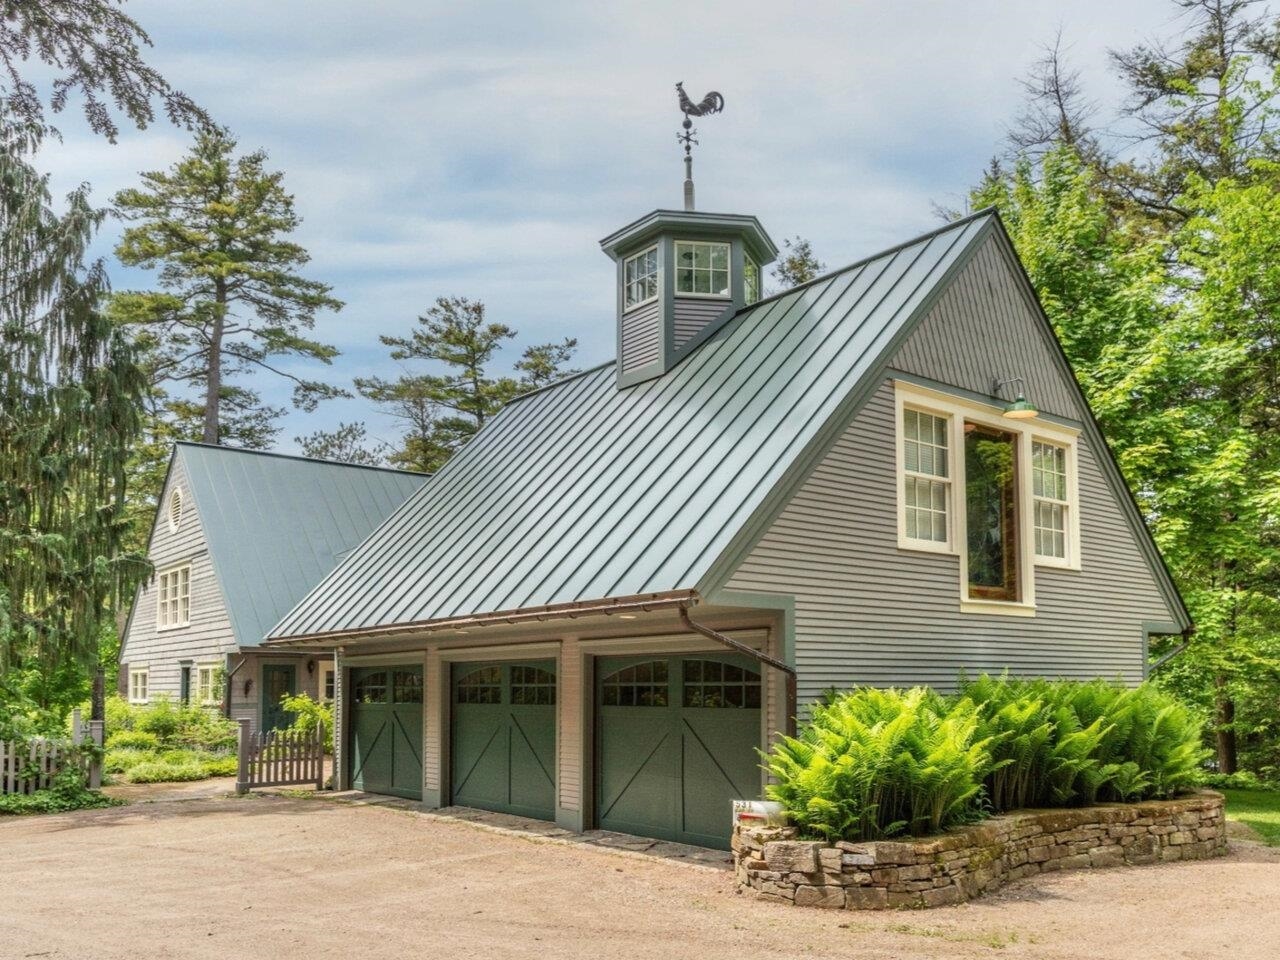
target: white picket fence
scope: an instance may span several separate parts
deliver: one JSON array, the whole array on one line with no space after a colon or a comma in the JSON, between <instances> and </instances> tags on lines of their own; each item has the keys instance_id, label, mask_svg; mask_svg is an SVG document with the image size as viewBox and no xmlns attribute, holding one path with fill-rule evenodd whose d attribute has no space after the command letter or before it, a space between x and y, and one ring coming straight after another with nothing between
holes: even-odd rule
<instances>
[{"instance_id":1,"label":"white picket fence","mask_svg":"<svg viewBox=\"0 0 1280 960\"><path fill-rule=\"evenodd\" d=\"M73 714L71 743L47 738L35 738L25 741L0 741L0 794L29 794L51 786L54 778L63 768L74 747L88 740L101 748L103 741L103 721L81 721L78 709ZM84 760L90 788L101 787L101 760L95 756Z\"/></svg>"}]
</instances>

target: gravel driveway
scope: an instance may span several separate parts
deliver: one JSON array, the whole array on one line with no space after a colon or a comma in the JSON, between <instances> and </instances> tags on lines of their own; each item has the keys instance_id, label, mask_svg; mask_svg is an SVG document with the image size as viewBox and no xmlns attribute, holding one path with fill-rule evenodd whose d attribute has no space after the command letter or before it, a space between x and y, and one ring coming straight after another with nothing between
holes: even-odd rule
<instances>
[{"instance_id":1,"label":"gravel driveway","mask_svg":"<svg viewBox=\"0 0 1280 960\"><path fill-rule=\"evenodd\" d=\"M759 903L733 893L729 874L709 868L506 834L392 809L261 795L244 799L196 799L47 817L0 819L0 957L92 958L247 957L631 958L752 960L775 957L1064 958L1274 958L1280 936L1280 851L1236 840L1228 857L1212 861L1053 875L1024 881L974 904L925 912L854 913L813 911Z\"/></svg>"}]
</instances>

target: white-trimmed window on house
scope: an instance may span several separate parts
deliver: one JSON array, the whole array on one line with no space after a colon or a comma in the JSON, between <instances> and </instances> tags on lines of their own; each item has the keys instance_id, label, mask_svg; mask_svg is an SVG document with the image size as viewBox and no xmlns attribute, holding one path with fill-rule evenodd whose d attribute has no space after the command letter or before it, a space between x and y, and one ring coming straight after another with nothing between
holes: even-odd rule
<instances>
[{"instance_id":1,"label":"white-trimmed window on house","mask_svg":"<svg viewBox=\"0 0 1280 960\"><path fill-rule=\"evenodd\" d=\"M936 548L946 548L950 542L950 508L951 490L948 418L909 407L903 407L902 427L903 536L908 543Z\"/></svg>"},{"instance_id":2,"label":"white-trimmed window on house","mask_svg":"<svg viewBox=\"0 0 1280 960\"><path fill-rule=\"evenodd\" d=\"M157 626L161 629L169 629L187 626L190 621L190 586L191 568L189 564L158 573L157 596Z\"/></svg>"},{"instance_id":3,"label":"white-trimmed window on house","mask_svg":"<svg viewBox=\"0 0 1280 960\"><path fill-rule=\"evenodd\" d=\"M744 255L743 270L743 282L744 304L749 305L756 303L761 297L761 277L759 264L748 255Z\"/></svg>"},{"instance_id":4,"label":"white-trimmed window on house","mask_svg":"<svg viewBox=\"0 0 1280 960\"><path fill-rule=\"evenodd\" d=\"M676 293L682 295L728 297L730 284L729 267L730 244L717 242L677 241L675 245Z\"/></svg>"},{"instance_id":5,"label":"white-trimmed window on house","mask_svg":"<svg viewBox=\"0 0 1280 960\"><path fill-rule=\"evenodd\" d=\"M624 309L629 309L656 298L658 291L658 253L656 246L626 259L623 266L624 274Z\"/></svg>"},{"instance_id":6,"label":"white-trimmed window on house","mask_svg":"<svg viewBox=\"0 0 1280 960\"><path fill-rule=\"evenodd\" d=\"M321 663L319 670L319 691L321 699L326 702L332 703L335 698L335 672L332 663L325 664Z\"/></svg>"},{"instance_id":7,"label":"white-trimmed window on house","mask_svg":"<svg viewBox=\"0 0 1280 960\"><path fill-rule=\"evenodd\" d=\"M132 704L146 703L148 699L148 689L149 671L145 668L140 669L131 669L129 673L128 698Z\"/></svg>"},{"instance_id":8,"label":"white-trimmed window on house","mask_svg":"<svg viewBox=\"0 0 1280 960\"><path fill-rule=\"evenodd\" d=\"M1068 449L1064 446L1035 439L1032 443L1032 481L1035 551L1037 558L1066 561L1070 559L1069 525L1070 513L1068 474Z\"/></svg>"},{"instance_id":9,"label":"white-trimmed window on house","mask_svg":"<svg viewBox=\"0 0 1280 960\"><path fill-rule=\"evenodd\" d=\"M215 663L198 665L196 686L197 702L203 706L211 706L219 704L222 698L223 670L221 664Z\"/></svg>"}]
</instances>

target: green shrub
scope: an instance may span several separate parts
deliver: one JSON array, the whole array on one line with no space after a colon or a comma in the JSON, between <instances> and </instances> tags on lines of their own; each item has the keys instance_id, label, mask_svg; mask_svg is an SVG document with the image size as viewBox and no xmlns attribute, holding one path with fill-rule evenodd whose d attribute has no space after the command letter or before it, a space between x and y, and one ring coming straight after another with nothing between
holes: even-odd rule
<instances>
[{"instance_id":1,"label":"green shrub","mask_svg":"<svg viewBox=\"0 0 1280 960\"><path fill-rule=\"evenodd\" d=\"M333 750L333 705L313 700L308 694L302 693L295 696L285 696L282 701L283 708L293 714L294 718L291 728L295 731L308 733L315 730L318 724L322 726L326 752L331 754Z\"/></svg>"},{"instance_id":2,"label":"green shrub","mask_svg":"<svg viewBox=\"0 0 1280 960\"><path fill-rule=\"evenodd\" d=\"M137 750L154 750L159 748L160 742L156 734L140 730L121 730L107 737L105 745L108 750L130 749Z\"/></svg>"},{"instance_id":3,"label":"green shrub","mask_svg":"<svg viewBox=\"0 0 1280 960\"><path fill-rule=\"evenodd\" d=\"M1280 791L1280 784L1268 781L1249 771L1240 771L1230 774L1226 774L1207 772L1202 773L1199 780L1199 784L1213 789L1228 790Z\"/></svg>"},{"instance_id":4,"label":"green shrub","mask_svg":"<svg viewBox=\"0 0 1280 960\"><path fill-rule=\"evenodd\" d=\"M1204 757L1200 721L1190 710L1148 683L1132 689L1103 681L1081 683L982 676L972 681L961 677L958 694L947 698L922 687L907 691L866 688L824 696L798 738L782 738L765 759L775 781L767 790L806 835L835 839L872 839L904 833L919 835L992 812L1039 806L1072 806L1170 796L1197 784Z\"/></svg>"},{"instance_id":5,"label":"green shrub","mask_svg":"<svg viewBox=\"0 0 1280 960\"><path fill-rule=\"evenodd\" d=\"M147 783L195 781L207 778L208 774L203 764L196 761L190 761L174 763L156 759L149 759L134 765L123 774L126 782L143 784Z\"/></svg>"},{"instance_id":6,"label":"green shrub","mask_svg":"<svg viewBox=\"0 0 1280 960\"><path fill-rule=\"evenodd\" d=\"M133 729L138 708L128 703L126 699L118 694L113 694L105 699L104 706L105 728L108 734L120 731ZM90 716L90 706L86 703L82 708L82 715L86 717Z\"/></svg>"},{"instance_id":7,"label":"green shrub","mask_svg":"<svg viewBox=\"0 0 1280 960\"><path fill-rule=\"evenodd\" d=\"M125 802L108 797L100 792L88 789L83 771L75 764L70 764L55 776L50 788L25 795L9 794L0 796L0 814L11 814L15 815L66 812L73 810L106 807L120 805Z\"/></svg>"},{"instance_id":8,"label":"green shrub","mask_svg":"<svg viewBox=\"0 0 1280 960\"><path fill-rule=\"evenodd\" d=\"M766 790L771 799L778 800L806 834L832 839L872 839L900 834L933 832L974 816L982 781L991 762L986 742L978 738L977 712L968 700L952 705L925 687L906 691L865 688L841 695L817 707L799 738L783 738L768 757L767 767L777 781Z\"/></svg>"},{"instance_id":9,"label":"green shrub","mask_svg":"<svg viewBox=\"0 0 1280 960\"><path fill-rule=\"evenodd\" d=\"M140 763L154 760L156 754L153 750L130 748L112 748L105 751L103 763L103 769L105 773L114 775L123 773Z\"/></svg>"},{"instance_id":10,"label":"green shrub","mask_svg":"<svg viewBox=\"0 0 1280 960\"><path fill-rule=\"evenodd\" d=\"M148 704L138 707L133 724L134 729L152 733L162 740L169 739L177 733L181 725L180 712L166 696L159 696Z\"/></svg>"}]
</instances>

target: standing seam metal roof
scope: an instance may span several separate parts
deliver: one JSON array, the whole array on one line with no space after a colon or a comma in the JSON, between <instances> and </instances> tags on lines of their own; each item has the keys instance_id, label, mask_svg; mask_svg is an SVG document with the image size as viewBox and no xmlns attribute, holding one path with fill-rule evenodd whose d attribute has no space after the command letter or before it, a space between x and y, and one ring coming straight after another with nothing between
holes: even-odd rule
<instances>
[{"instance_id":1,"label":"standing seam metal roof","mask_svg":"<svg viewBox=\"0 0 1280 960\"><path fill-rule=\"evenodd\" d=\"M339 555L356 546L430 479L422 474L199 444L178 443L174 455L181 459L236 640L240 646L256 646L266 635L267 631L338 563Z\"/></svg>"},{"instance_id":2,"label":"standing seam metal roof","mask_svg":"<svg viewBox=\"0 0 1280 960\"><path fill-rule=\"evenodd\" d=\"M724 549L946 274L993 228L995 215L984 212L742 311L663 377L619 390L612 362L514 401L434 477L429 491L416 495L316 587L271 633L271 637L310 636L588 600L696 589Z\"/></svg>"}]
</instances>

